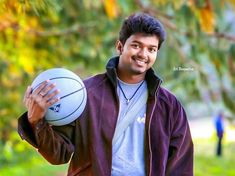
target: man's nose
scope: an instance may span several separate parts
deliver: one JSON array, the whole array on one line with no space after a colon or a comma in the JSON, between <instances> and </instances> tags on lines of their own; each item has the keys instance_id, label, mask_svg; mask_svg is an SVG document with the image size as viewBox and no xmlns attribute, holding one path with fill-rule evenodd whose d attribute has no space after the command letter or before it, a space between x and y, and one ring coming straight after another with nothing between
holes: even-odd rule
<instances>
[{"instance_id":1,"label":"man's nose","mask_svg":"<svg viewBox=\"0 0 235 176\"><path fill-rule=\"evenodd\" d=\"M147 58L147 49L143 48L141 48L138 53L138 57L140 57L144 59Z\"/></svg>"}]
</instances>

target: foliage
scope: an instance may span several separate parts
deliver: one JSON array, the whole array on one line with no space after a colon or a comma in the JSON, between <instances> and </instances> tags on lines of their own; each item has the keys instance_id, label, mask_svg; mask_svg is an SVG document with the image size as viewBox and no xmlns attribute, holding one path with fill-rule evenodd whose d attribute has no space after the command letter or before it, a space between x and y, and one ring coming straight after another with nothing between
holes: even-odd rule
<instances>
[{"instance_id":1,"label":"foliage","mask_svg":"<svg viewBox=\"0 0 235 176\"><path fill-rule=\"evenodd\" d=\"M147 12L159 18L166 28L168 34L167 39L160 51L155 67L158 73L163 76L165 85L179 96L183 102L189 102L203 100L209 105L213 102L221 102L223 106L234 120L235 102L235 92L233 88L235 84L235 49L234 22L228 19L229 15L234 15L235 3L231 0L177 0L173 1L169 0L104 0L100 1L86 0L70 0L66 1L56 0L1 0L0 5L0 95L4 98L0 98L0 138L1 142L0 149L8 152L0 157L0 163L13 160L12 155L16 154L15 148L21 143L19 137L14 137L17 125L17 117L25 110L21 102L26 87L40 71L53 67L66 67L76 72L83 78L102 70L109 57L115 54L114 46L122 20L131 13L138 11Z\"/></svg>"}]
</instances>

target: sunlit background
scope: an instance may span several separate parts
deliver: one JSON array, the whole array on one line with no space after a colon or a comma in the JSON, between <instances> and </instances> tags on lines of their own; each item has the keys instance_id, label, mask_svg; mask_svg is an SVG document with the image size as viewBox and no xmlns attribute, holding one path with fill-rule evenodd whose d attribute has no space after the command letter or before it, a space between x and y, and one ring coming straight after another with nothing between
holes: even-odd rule
<instances>
[{"instance_id":1,"label":"sunlit background","mask_svg":"<svg viewBox=\"0 0 235 176\"><path fill-rule=\"evenodd\" d=\"M52 175L61 176L66 175L67 165L59 166L53 166L48 163L28 144L21 140L17 132L17 118L26 110L23 106L22 99L25 90L38 73L49 68L58 67L67 68L77 73L82 79L105 70L105 65L111 56L116 55L115 44L122 21L126 17L135 12L146 12L158 18L163 24L167 32L167 38L159 52L154 68L163 80L163 86L173 92L183 104L187 112L195 147L195 176L235 176L235 88L235 0L229 0L104 0L17 0L0 0L0 7L0 144L0 176L7 176L11 175L24 176L34 175L43 176ZM220 111L224 112L225 133L222 143L223 148L221 157L216 156L217 139L214 120Z\"/></svg>"}]
</instances>

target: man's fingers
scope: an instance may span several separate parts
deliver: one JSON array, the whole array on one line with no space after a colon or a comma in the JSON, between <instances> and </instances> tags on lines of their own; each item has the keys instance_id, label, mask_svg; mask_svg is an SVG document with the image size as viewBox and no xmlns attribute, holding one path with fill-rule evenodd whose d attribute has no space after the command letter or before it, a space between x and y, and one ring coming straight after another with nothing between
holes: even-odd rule
<instances>
[{"instance_id":1,"label":"man's fingers","mask_svg":"<svg viewBox=\"0 0 235 176\"><path fill-rule=\"evenodd\" d=\"M32 93L35 95L39 94L47 85L49 81L50 80L47 80L41 83L41 85Z\"/></svg>"},{"instance_id":2,"label":"man's fingers","mask_svg":"<svg viewBox=\"0 0 235 176\"><path fill-rule=\"evenodd\" d=\"M32 89L31 86L28 86L26 91L24 95L23 102L26 103L27 99L30 97Z\"/></svg>"},{"instance_id":3,"label":"man's fingers","mask_svg":"<svg viewBox=\"0 0 235 176\"><path fill-rule=\"evenodd\" d=\"M56 84L54 83L49 85L48 85L43 88L39 93L40 96L43 97L44 97L49 94L50 91L54 88Z\"/></svg>"},{"instance_id":4,"label":"man's fingers","mask_svg":"<svg viewBox=\"0 0 235 176\"><path fill-rule=\"evenodd\" d=\"M52 98L54 99L50 99L46 104L47 104L47 107L49 107L54 104L60 100L60 98Z\"/></svg>"},{"instance_id":5,"label":"man's fingers","mask_svg":"<svg viewBox=\"0 0 235 176\"><path fill-rule=\"evenodd\" d=\"M61 90L57 89L51 93L46 95L45 98L45 99L47 102L51 100L49 99L51 99L57 95L58 95L60 91Z\"/></svg>"},{"instance_id":6,"label":"man's fingers","mask_svg":"<svg viewBox=\"0 0 235 176\"><path fill-rule=\"evenodd\" d=\"M32 90L31 86L28 87L24 96L24 103L28 109L39 109L45 110L49 107L60 100L55 96L59 94L59 90L58 89L54 90L53 89L55 86L55 84L48 84L49 80L47 80L40 84L41 85L32 92L31 94Z\"/></svg>"}]
</instances>

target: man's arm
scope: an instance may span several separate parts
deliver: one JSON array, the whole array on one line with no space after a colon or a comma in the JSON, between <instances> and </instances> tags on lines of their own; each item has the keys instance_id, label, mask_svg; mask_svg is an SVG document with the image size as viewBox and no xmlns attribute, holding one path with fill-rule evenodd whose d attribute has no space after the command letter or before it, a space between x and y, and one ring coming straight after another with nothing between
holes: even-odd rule
<instances>
[{"instance_id":1,"label":"man's arm","mask_svg":"<svg viewBox=\"0 0 235 176\"><path fill-rule=\"evenodd\" d=\"M74 126L71 124L62 127L53 127L48 124L44 119L41 119L33 128L31 125L28 120L27 113L26 111L18 120L18 132L22 139L25 140L38 150L38 151L46 160L52 164L62 164L67 163L70 159L74 151L74 146L71 141Z\"/></svg>"},{"instance_id":2,"label":"man's arm","mask_svg":"<svg viewBox=\"0 0 235 176\"><path fill-rule=\"evenodd\" d=\"M167 166L166 171L166 175L169 176L193 176L193 148L193 144L187 119L186 114L183 108L177 100L174 106L173 115L172 115L174 119L171 136L169 150Z\"/></svg>"},{"instance_id":3,"label":"man's arm","mask_svg":"<svg viewBox=\"0 0 235 176\"><path fill-rule=\"evenodd\" d=\"M73 128L71 125L62 126L57 128L49 125L45 120L45 115L49 107L60 100L57 97L59 90L58 89L54 90L55 84L51 83L47 80L40 84L36 90L32 90L31 86L28 87L25 93L23 101L28 111L19 118L18 123L18 131L21 137L27 141L37 149L41 153L43 157L53 164L60 164L68 162L71 156L74 151L74 147L71 141L71 139Z\"/></svg>"}]
</instances>

